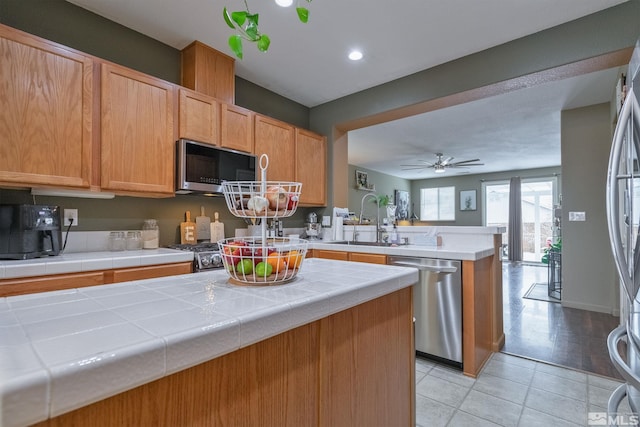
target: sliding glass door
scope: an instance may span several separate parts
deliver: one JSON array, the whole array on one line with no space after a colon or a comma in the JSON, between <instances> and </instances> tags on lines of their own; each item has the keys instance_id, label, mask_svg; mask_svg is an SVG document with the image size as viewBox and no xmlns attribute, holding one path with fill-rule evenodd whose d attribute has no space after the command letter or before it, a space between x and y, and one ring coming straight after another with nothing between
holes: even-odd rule
<instances>
[{"instance_id":1,"label":"sliding glass door","mask_svg":"<svg viewBox=\"0 0 640 427\"><path fill-rule=\"evenodd\" d=\"M540 262L545 248L550 243L557 239L556 231L553 227L554 215L554 208L557 198L557 180L554 176L549 178L523 179L521 184L523 261L532 262ZM505 226L507 231L503 235L503 258L507 258L509 248L507 247L509 229L508 225L509 207L509 181L493 181L483 183L484 211L484 225L489 226Z\"/></svg>"}]
</instances>

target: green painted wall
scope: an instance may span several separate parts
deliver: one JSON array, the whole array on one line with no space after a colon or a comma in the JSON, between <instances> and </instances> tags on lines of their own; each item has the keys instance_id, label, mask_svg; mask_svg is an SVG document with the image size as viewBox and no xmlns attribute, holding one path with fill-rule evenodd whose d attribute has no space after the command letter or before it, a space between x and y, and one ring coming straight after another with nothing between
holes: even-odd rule
<instances>
[{"instance_id":1,"label":"green painted wall","mask_svg":"<svg viewBox=\"0 0 640 427\"><path fill-rule=\"evenodd\" d=\"M349 164L349 183L348 208L359 217L362 204L362 200L365 194L372 193L379 195L388 195L393 204L395 190L411 191L411 181L364 168L356 167ZM357 189L356 184L356 170L367 173L368 182L375 185L375 192L371 192ZM375 214L375 210L371 208L371 204L365 201L365 206L366 216L370 216ZM380 209L380 219L386 217L386 210ZM370 203L374 199L369 199Z\"/></svg>"},{"instance_id":2,"label":"green painted wall","mask_svg":"<svg viewBox=\"0 0 640 427\"><path fill-rule=\"evenodd\" d=\"M1 0L0 5L0 23L4 24L84 52L131 68L174 83L180 83L180 51L90 12L63 0Z\"/></svg>"},{"instance_id":3,"label":"green painted wall","mask_svg":"<svg viewBox=\"0 0 640 427\"><path fill-rule=\"evenodd\" d=\"M609 239L605 205L608 163L612 134L609 103L563 111L561 119L562 127L563 191L563 252L562 256L563 304L576 308L606 312L619 306L616 275ZM572 222L567 220L570 211L585 212L587 217L585 222Z\"/></svg>"}]
</instances>

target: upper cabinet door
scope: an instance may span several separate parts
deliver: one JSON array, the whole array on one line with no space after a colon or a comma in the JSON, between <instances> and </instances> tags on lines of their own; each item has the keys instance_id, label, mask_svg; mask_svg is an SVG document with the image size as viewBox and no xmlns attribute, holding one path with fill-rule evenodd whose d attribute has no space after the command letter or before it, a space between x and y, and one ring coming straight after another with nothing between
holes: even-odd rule
<instances>
[{"instance_id":1,"label":"upper cabinet door","mask_svg":"<svg viewBox=\"0 0 640 427\"><path fill-rule=\"evenodd\" d=\"M186 89L179 89L179 137L215 145L219 145L219 104L214 98Z\"/></svg>"},{"instance_id":2,"label":"upper cabinet door","mask_svg":"<svg viewBox=\"0 0 640 427\"><path fill-rule=\"evenodd\" d=\"M294 126L262 115L255 114L255 144L254 153L259 157L263 154L267 154L269 160L267 172L267 180L272 181L285 181L290 182L294 181L295 175L295 141Z\"/></svg>"},{"instance_id":3,"label":"upper cabinet door","mask_svg":"<svg viewBox=\"0 0 640 427\"><path fill-rule=\"evenodd\" d=\"M213 97L233 105L235 101L235 59L209 46L197 41L195 41L181 51L181 74L182 86Z\"/></svg>"},{"instance_id":4,"label":"upper cabinet door","mask_svg":"<svg viewBox=\"0 0 640 427\"><path fill-rule=\"evenodd\" d=\"M175 148L173 120L174 110L174 86L167 82L114 64L106 63L102 65L101 160L101 187L112 191L145 196L173 196L175 189Z\"/></svg>"},{"instance_id":5,"label":"upper cabinet door","mask_svg":"<svg viewBox=\"0 0 640 427\"><path fill-rule=\"evenodd\" d=\"M220 107L220 145L223 147L242 151L252 153L254 146L253 117L254 113L247 109L230 104L222 103Z\"/></svg>"},{"instance_id":6,"label":"upper cabinet door","mask_svg":"<svg viewBox=\"0 0 640 427\"><path fill-rule=\"evenodd\" d=\"M326 206L327 202L327 189L326 162L327 156L326 141L326 137L314 133L303 129L296 128L296 152L295 181L302 183L302 191L299 203L304 206Z\"/></svg>"},{"instance_id":7,"label":"upper cabinet door","mask_svg":"<svg viewBox=\"0 0 640 427\"><path fill-rule=\"evenodd\" d=\"M93 60L89 57L51 42L46 42L38 38L0 24L0 182L12 185L55 186L86 188L90 187L92 148L93 80Z\"/></svg>"}]
</instances>

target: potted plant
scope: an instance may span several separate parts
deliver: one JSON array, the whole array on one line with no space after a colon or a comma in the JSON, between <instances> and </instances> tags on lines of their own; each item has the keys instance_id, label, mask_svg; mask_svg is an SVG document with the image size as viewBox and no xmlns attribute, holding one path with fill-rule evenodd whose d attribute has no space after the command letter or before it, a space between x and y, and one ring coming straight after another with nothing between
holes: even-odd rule
<instances>
[{"instance_id":1,"label":"potted plant","mask_svg":"<svg viewBox=\"0 0 640 427\"><path fill-rule=\"evenodd\" d=\"M378 195L377 198L377 202L380 207L385 207L390 204L390 196L385 194L383 195Z\"/></svg>"},{"instance_id":2,"label":"potted plant","mask_svg":"<svg viewBox=\"0 0 640 427\"><path fill-rule=\"evenodd\" d=\"M391 201L391 196L384 194L382 195L378 195L376 201L379 207L384 207L386 211L387 218L393 223L395 222L395 217L396 207Z\"/></svg>"},{"instance_id":3,"label":"potted plant","mask_svg":"<svg viewBox=\"0 0 640 427\"><path fill-rule=\"evenodd\" d=\"M562 248L562 240L560 239L559 238L558 242L549 245L545 248L544 249L544 253L541 259L541 263L548 264L549 262L549 253L552 252L560 253Z\"/></svg>"}]
</instances>

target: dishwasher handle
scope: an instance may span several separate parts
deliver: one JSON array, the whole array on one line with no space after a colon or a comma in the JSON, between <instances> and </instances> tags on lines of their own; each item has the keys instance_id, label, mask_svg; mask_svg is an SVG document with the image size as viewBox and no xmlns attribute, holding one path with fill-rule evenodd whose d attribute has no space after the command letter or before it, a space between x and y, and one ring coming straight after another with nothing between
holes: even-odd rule
<instances>
[{"instance_id":1,"label":"dishwasher handle","mask_svg":"<svg viewBox=\"0 0 640 427\"><path fill-rule=\"evenodd\" d=\"M458 271L457 267L453 266L432 266L416 263L405 261L393 261L392 265L404 266L417 268L420 270L433 272L440 273L454 273Z\"/></svg>"}]
</instances>

